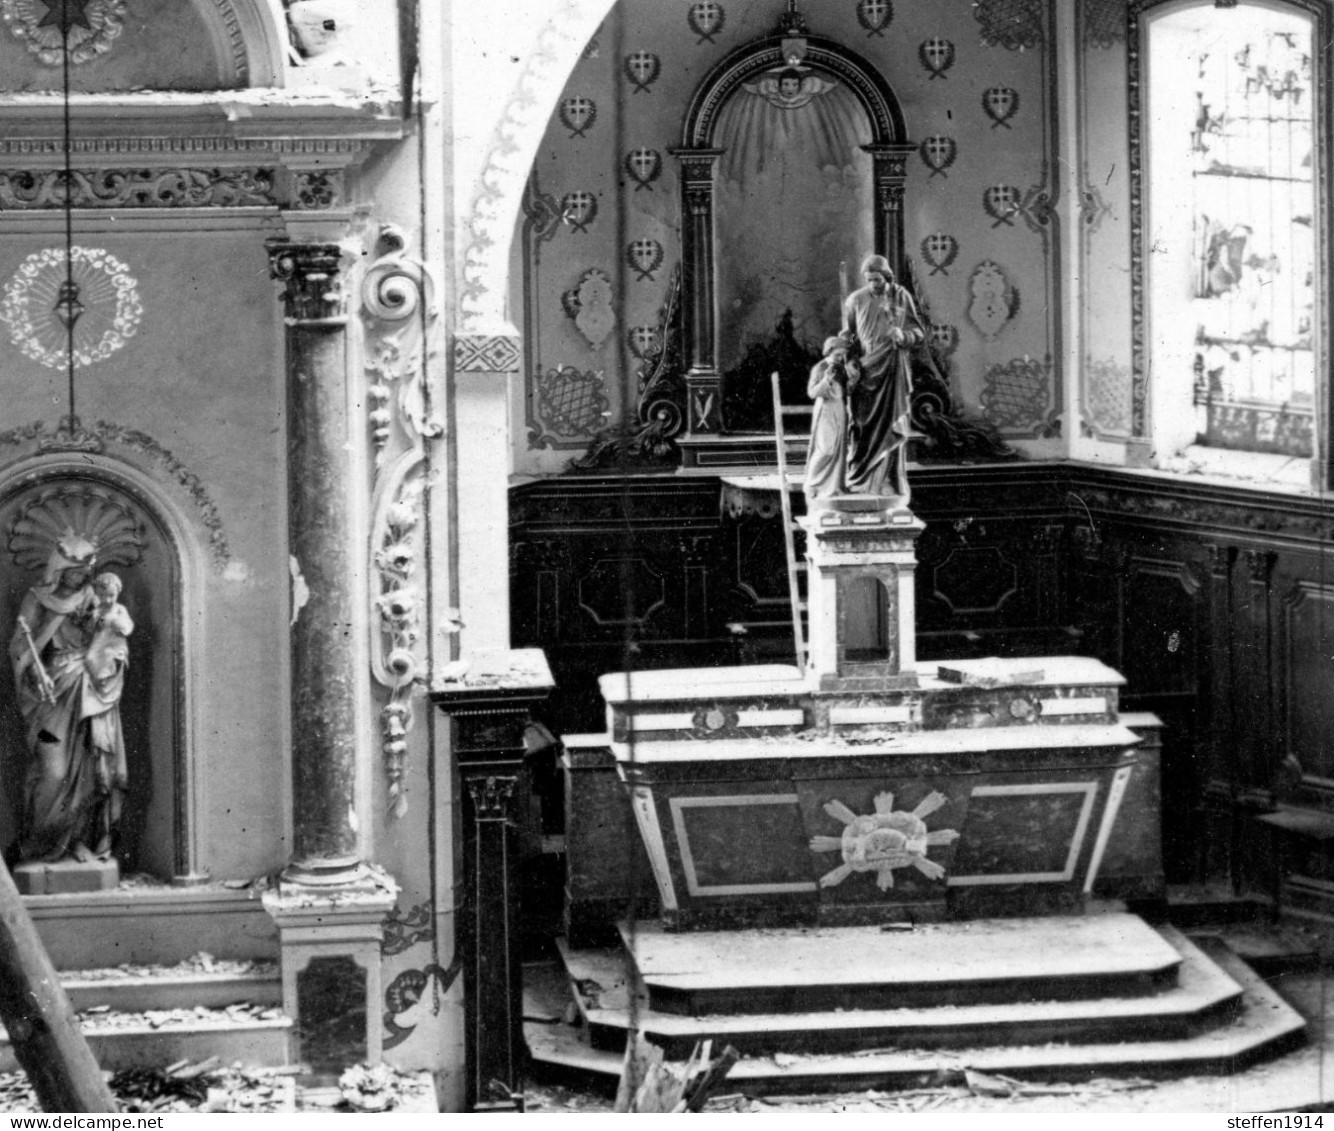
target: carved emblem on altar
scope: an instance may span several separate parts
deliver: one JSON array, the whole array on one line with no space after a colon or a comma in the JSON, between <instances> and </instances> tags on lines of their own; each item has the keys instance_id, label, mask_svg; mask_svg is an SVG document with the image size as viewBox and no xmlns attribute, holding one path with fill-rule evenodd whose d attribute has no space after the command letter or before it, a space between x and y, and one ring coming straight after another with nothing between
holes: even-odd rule
<instances>
[{"instance_id":1,"label":"carved emblem on altar","mask_svg":"<svg viewBox=\"0 0 1334 1131\"><path fill-rule=\"evenodd\" d=\"M943 879L946 869L926 857L930 846L951 844L961 836L955 829L928 830L924 819L948 803L948 798L934 790L911 811L893 809L894 794L882 791L874 799L875 813L859 816L841 802L833 799L824 805L824 811L846 825L841 836L818 835L811 838L810 847L813 852L841 851L843 863L821 877L820 887L831 887L840 884L855 872L875 872L877 886L884 892L894 887L893 871L910 866L931 880Z\"/></svg>"}]
</instances>

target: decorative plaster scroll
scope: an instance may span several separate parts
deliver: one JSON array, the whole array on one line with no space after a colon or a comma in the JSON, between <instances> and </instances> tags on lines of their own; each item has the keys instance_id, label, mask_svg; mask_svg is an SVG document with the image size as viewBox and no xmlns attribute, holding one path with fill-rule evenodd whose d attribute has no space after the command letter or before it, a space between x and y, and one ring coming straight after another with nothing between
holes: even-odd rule
<instances>
[{"instance_id":1,"label":"decorative plaster scroll","mask_svg":"<svg viewBox=\"0 0 1334 1131\"><path fill-rule=\"evenodd\" d=\"M50 0L0 0L0 14L14 36L22 41L30 54L48 66L63 66L67 48L70 64L83 64L110 50L115 40L122 32L126 0L63 0L63 4ZM66 25L62 27L62 13Z\"/></svg>"},{"instance_id":2,"label":"decorative plaster scroll","mask_svg":"<svg viewBox=\"0 0 1334 1131\"><path fill-rule=\"evenodd\" d=\"M39 421L0 432L0 445L22 446L35 441L40 452L62 452L79 451L97 454L105 451L108 443L119 444L152 460L189 495L208 534L210 553L215 569L222 572L232 560L223 522L216 506L198 476L173 454L148 434L109 421L98 421L87 430L77 417L64 417L55 429Z\"/></svg>"},{"instance_id":3,"label":"decorative plaster scroll","mask_svg":"<svg viewBox=\"0 0 1334 1131\"><path fill-rule=\"evenodd\" d=\"M968 310L969 320L987 340L995 340L1006 326L1017 315L1019 300L1018 292L1009 281L1000 265L988 259L977 266L970 277L971 300Z\"/></svg>"},{"instance_id":4,"label":"decorative plaster scroll","mask_svg":"<svg viewBox=\"0 0 1334 1131\"><path fill-rule=\"evenodd\" d=\"M594 349L599 348L615 327L616 319L611 278L604 271L594 268L585 272L578 285L562 295L562 307Z\"/></svg>"},{"instance_id":5,"label":"decorative plaster scroll","mask_svg":"<svg viewBox=\"0 0 1334 1131\"><path fill-rule=\"evenodd\" d=\"M379 716L390 816L400 818L408 811L405 787L407 737L415 721L413 703L424 661L421 625L422 587L418 576L425 460L424 440L442 435L444 426L431 414L426 365L434 356L429 343L438 314L434 307L434 279L424 264L403 254L407 242L398 227L384 225L378 244L380 255L367 271L361 289L363 316L367 324L366 374L369 380L370 416L377 469L372 504L372 542L373 552L371 662L373 677L391 693ZM396 422L410 445L386 467L386 454ZM387 407L396 387L397 414Z\"/></svg>"},{"instance_id":6,"label":"decorative plaster scroll","mask_svg":"<svg viewBox=\"0 0 1334 1131\"><path fill-rule=\"evenodd\" d=\"M881 891L894 888L893 870L912 866L928 879L939 880L945 877L947 869L927 858L928 847L951 844L961 836L955 829L928 830L924 819L948 803L948 797L934 790L911 811L893 809L894 795L888 792L878 793L874 799L874 814L858 815L840 801L832 800L823 806L826 813L845 825L841 836L816 835L810 841L810 851L819 853L841 851L843 863L820 878L820 887L836 886L856 872L872 872Z\"/></svg>"},{"instance_id":7,"label":"decorative plaster scroll","mask_svg":"<svg viewBox=\"0 0 1334 1131\"><path fill-rule=\"evenodd\" d=\"M67 176L63 170L0 171L0 210L77 208L159 208L261 206L276 204L274 168L262 167L76 170Z\"/></svg>"},{"instance_id":8,"label":"decorative plaster scroll","mask_svg":"<svg viewBox=\"0 0 1334 1131\"><path fill-rule=\"evenodd\" d=\"M0 319L9 326L10 339L28 357L49 368L65 368L68 363L71 336L76 364L84 367L112 356L136 333L143 313L136 280L130 275L128 266L105 250L74 245L67 256L66 248L50 248L29 254L6 288L0 308ZM71 335L56 313L58 303L75 305L77 318ZM75 295L67 296L63 291L69 275L76 285Z\"/></svg>"},{"instance_id":9,"label":"decorative plaster scroll","mask_svg":"<svg viewBox=\"0 0 1334 1131\"><path fill-rule=\"evenodd\" d=\"M1043 14L1043 0L973 0L974 16L979 24L983 43L987 46L1001 46L1009 50L1022 50L1040 47L1044 41Z\"/></svg>"},{"instance_id":10,"label":"decorative plaster scroll","mask_svg":"<svg viewBox=\"0 0 1334 1131\"><path fill-rule=\"evenodd\" d=\"M403 454L379 477L372 503L373 520L372 541L375 576L372 582L372 672L377 682L391 693L380 714L382 750L387 780L388 815L397 820L406 814L408 807L405 787L407 738L415 722L413 700L418 690L423 659L421 624L422 588L418 575L421 555L422 495L424 488L424 452L419 444Z\"/></svg>"},{"instance_id":11,"label":"decorative plaster scroll","mask_svg":"<svg viewBox=\"0 0 1334 1131\"><path fill-rule=\"evenodd\" d=\"M410 435L435 438L443 433L443 425L429 413L425 364L432 356L426 342L439 314L434 305L434 281L428 267L402 254L406 243L401 230L387 224L380 232L380 256L367 271L361 286L364 319L368 328L366 372L369 380L377 467L382 464L394 417L386 407L393 388L397 388L399 422Z\"/></svg>"},{"instance_id":12,"label":"decorative plaster scroll","mask_svg":"<svg viewBox=\"0 0 1334 1131\"><path fill-rule=\"evenodd\" d=\"M84 539L95 548L97 566L119 565L132 566L141 561L145 540L145 528L142 518L123 498L100 487L87 484L65 483L37 489L21 504L9 527L7 547L17 565L28 572L45 568L56 543L71 533Z\"/></svg>"}]
</instances>

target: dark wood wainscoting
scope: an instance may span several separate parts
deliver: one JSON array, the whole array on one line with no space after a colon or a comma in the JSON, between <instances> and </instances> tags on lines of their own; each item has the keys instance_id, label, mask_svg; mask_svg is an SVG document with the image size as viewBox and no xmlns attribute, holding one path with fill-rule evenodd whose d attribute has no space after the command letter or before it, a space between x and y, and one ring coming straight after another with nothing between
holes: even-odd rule
<instances>
[{"instance_id":1,"label":"dark wood wainscoting","mask_svg":"<svg viewBox=\"0 0 1334 1131\"><path fill-rule=\"evenodd\" d=\"M917 594L918 652L922 659L1076 653L1095 655L1127 675L1123 710L1154 712L1163 719L1163 834L1169 881L1230 878L1240 889L1271 891L1282 873L1285 896L1334 915L1334 866L1312 837L1281 833L1253 818L1279 809L1334 813L1334 509L1314 499L1161 475L1073 465L1031 463L972 467L925 467L913 473L913 508L928 526L920 542ZM606 671L786 660L792 649L779 517L761 507L734 518L720 507L720 481L704 475L556 478L515 487L510 495L513 644L544 648L557 680L549 722L564 734L603 728L597 677Z\"/></svg>"}]
</instances>

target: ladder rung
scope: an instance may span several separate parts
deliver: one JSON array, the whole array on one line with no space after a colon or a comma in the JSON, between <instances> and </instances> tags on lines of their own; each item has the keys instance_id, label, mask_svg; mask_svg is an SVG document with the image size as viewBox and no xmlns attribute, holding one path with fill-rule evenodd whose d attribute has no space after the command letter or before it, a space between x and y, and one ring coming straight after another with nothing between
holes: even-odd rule
<instances>
[{"instance_id":1,"label":"ladder rung","mask_svg":"<svg viewBox=\"0 0 1334 1131\"><path fill-rule=\"evenodd\" d=\"M799 561L794 563L793 567L796 572L806 572L808 568L808 563L804 561Z\"/></svg>"},{"instance_id":2,"label":"ladder rung","mask_svg":"<svg viewBox=\"0 0 1334 1131\"><path fill-rule=\"evenodd\" d=\"M814 405L779 405L779 411L784 415L813 415Z\"/></svg>"}]
</instances>

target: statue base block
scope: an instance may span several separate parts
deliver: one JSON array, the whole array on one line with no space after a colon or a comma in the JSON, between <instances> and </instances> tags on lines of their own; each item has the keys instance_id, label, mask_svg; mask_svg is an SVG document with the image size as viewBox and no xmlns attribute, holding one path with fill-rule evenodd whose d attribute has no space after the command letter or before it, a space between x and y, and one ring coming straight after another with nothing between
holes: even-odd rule
<instances>
[{"instance_id":1,"label":"statue base block","mask_svg":"<svg viewBox=\"0 0 1334 1131\"><path fill-rule=\"evenodd\" d=\"M70 860L51 863L28 863L15 866L11 875L19 892L25 895L48 895L110 890L118 886L120 875L117 860L80 861Z\"/></svg>"}]
</instances>

